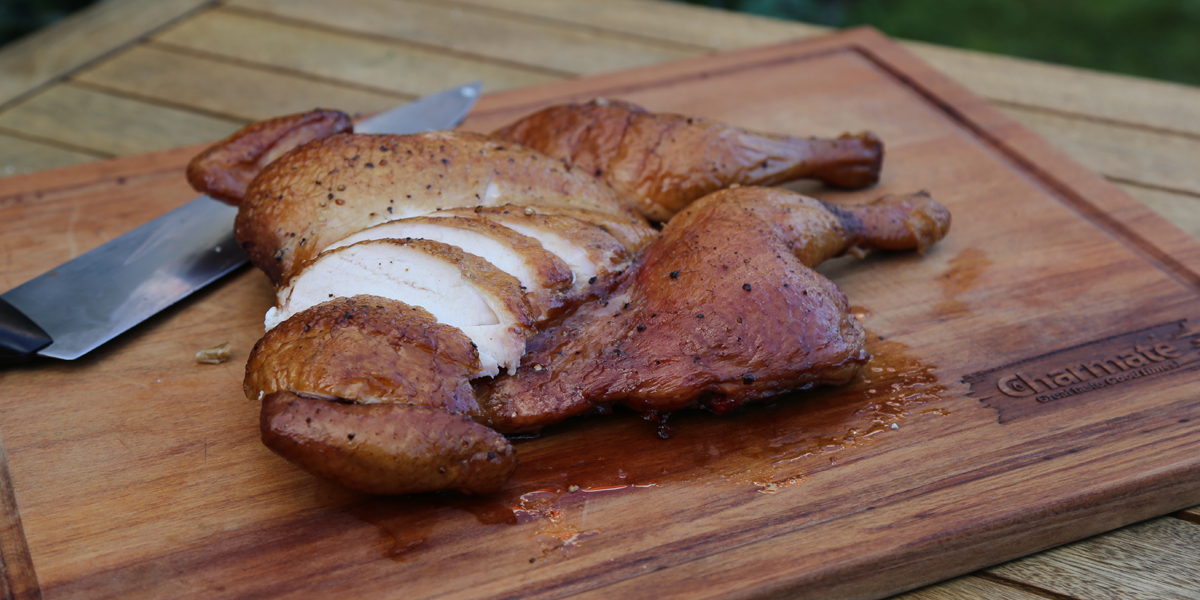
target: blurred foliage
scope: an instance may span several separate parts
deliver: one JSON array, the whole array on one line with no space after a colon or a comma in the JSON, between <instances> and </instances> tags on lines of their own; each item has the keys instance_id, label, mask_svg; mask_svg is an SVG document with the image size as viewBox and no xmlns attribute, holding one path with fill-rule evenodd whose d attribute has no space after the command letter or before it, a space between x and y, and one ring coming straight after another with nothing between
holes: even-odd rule
<instances>
[{"instance_id":1,"label":"blurred foliage","mask_svg":"<svg viewBox=\"0 0 1200 600\"><path fill-rule=\"evenodd\" d=\"M1200 85L1200 0L675 0L701 5L837 27L869 24L894 37L915 40L1090 68Z\"/></svg>"},{"instance_id":2,"label":"blurred foliage","mask_svg":"<svg viewBox=\"0 0 1200 600\"><path fill-rule=\"evenodd\" d=\"M20 37L50 24L80 9L92 4L95 0L0 0L0 45L6 44Z\"/></svg>"}]
</instances>

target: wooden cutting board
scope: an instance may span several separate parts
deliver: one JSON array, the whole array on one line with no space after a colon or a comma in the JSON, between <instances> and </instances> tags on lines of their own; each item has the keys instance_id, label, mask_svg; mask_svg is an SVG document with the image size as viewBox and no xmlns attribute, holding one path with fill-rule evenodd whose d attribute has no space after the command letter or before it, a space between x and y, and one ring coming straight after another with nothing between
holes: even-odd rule
<instances>
[{"instance_id":1,"label":"wooden cutting board","mask_svg":"<svg viewBox=\"0 0 1200 600\"><path fill-rule=\"evenodd\" d=\"M464 127L485 132L546 104L598 96L627 99L657 110L700 115L764 131L824 136L870 128L888 143L882 183L850 194L797 183L794 187L836 202L862 202L886 193L928 190L954 213L951 235L928 253L838 259L821 268L844 289L868 331L875 360L849 387L798 394L724 418L696 412L671 416L669 440L632 412L567 422L517 444L521 464L509 487L492 498L437 494L403 498L368 498L319 481L276 457L258 442L257 406L241 394L242 368L273 296L264 276L247 268L159 316L73 364L42 361L0 372L0 468L0 551L8 594L16 598L321 596L384 598L708 597L869 598L882 597L1200 502L1200 326L1200 245L873 30L860 29L816 40L720 55L487 96ZM191 198L181 170L194 148L0 181L0 289L7 289ZM234 359L221 365L196 365L193 352L229 341Z\"/></svg>"}]
</instances>

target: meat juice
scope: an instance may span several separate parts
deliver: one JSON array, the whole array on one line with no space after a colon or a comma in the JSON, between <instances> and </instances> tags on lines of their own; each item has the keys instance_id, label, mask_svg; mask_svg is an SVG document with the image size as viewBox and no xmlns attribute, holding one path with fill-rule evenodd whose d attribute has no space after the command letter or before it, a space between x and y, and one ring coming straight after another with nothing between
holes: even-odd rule
<instances>
[{"instance_id":1,"label":"meat juice","mask_svg":"<svg viewBox=\"0 0 1200 600\"><path fill-rule=\"evenodd\" d=\"M867 347L874 357L849 385L788 394L769 404L753 405L721 417L699 411L682 411L668 416L673 436L664 440L658 435L661 424L619 407L613 415L570 420L515 442L520 458L518 469L506 488L497 494L479 497L443 492L388 498L366 497L346 508L349 514L374 526L382 536L383 556L400 563L420 559L423 551L439 545L439 533L457 538L458 532L439 532L438 523L464 518L464 512L475 518L472 535L484 536L494 528L523 527L529 532L530 545L524 550L530 562L567 559L590 539L604 534L603 528L587 526L588 503L688 482L733 484L753 493L777 494L808 481L813 475L856 460L856 450L900 433L920 418L950 414L936 405L947 388L938 382L934 367L912 356L905 345L868 332ZM871 317L868 309L854 306L853 313L863 321Z\"/></svg>"}]
</instances>

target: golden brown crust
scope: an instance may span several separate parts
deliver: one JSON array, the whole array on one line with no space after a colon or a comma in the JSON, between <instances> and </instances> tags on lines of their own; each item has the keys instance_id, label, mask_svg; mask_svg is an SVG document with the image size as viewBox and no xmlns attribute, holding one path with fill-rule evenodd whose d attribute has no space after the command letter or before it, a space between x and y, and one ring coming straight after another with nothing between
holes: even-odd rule
<instances>
[{"instance_id":1,"label":"golden brown crust","mask_svg":"<svg viewBox=\"0 0 1200 600\"><path fill-rule=\"evenodd\" d=\"M578 312L531 339L518 374L475 384L487 425L506 432L532 430L590 411L596 406L619 403L641 411L668 412L690 406L705 406L718 413L786 392L848 382L868 359L862 327L852 314L845 294L811 267L856 245L902 251L938 241L949 225L946 209L924 195L888 197L867 205L835 208L786 190L748 187L716 192L688 207L665 226L662 237L645 249L607 302L584 305Z\"/></svg>"},{"instance_id":2,"label":"golden brown crust","mask_svg":"<svg viewBox=\"0 0 1200 600\"><path fill-rule=\"evenodd\" d=\"M850 245L866 250L901 250L916 249L922 256L926 249L947 236L951 223L951 216L947 208L931 198L926 191L909 195L891 195L880 198L870 204L850 206L826 205L828 209L838 215L847 230Z\"/></svg>"},{"instance_id":3,"label":"golden brown crust","mask_svg":"<svg viewBox=\"0 0 1200 600\"><path fill-rule=\"evenodd\" d=\"M264 167L292 149L313 140L340 133L349 133L354 127L349 116L339 111L318 109L309 112L280 117L248 125L210 147L190 161L186 173L189 183L198 191L232 205L240 204L250 183Z\"/></svg>"},{"instance_id":4,"label":"golden brown crust","mask_svg":"<svg viewBox=\"0 0 1200 600\"><path fill-rule=\"evenodd\" d=\"M260 422L263 443L277 453L311 473L351 489L372 494L405 494L450 489L472 494L490 493L499 490L511 475L516 465L515 450L503 436L462 416L456 416L435 408L402 404L366 405L345 404L301 397L288 392L277 392L264 397Z\"/></svg>"},{"instance_id":5,"label":"golden brown crust","mask_svg":"<svg viewBox=\"0 0 1200 600\"><path fill-rule=\"evenodd\" d=\"M753 132L700 118L648 112L628 102L599 100L584 104L567 104L544 109L493 133L493 137L524 144L610 182L617 190L636 199L643 215L652 220L665 221L689 203L709 193L733 185L770 185L794 179L813 178L838 187L856 188L874 184L878 179L883 153L882 143L873 134L844 135L836 139L801 138Z\"/></svg>"},{"instance_id":6,"label":"golden brown crust","mask_svg":"<svg viewBox=\"0 0 1200 600\"><path fill-rule=\"evenodd\" d=\"M389 135L335 135L308 144L270 164L250 185L235 224L235 235L252 261L280 286L326 247L361 229L394 219L429 214L440 208L506 204L518 198L534 203L629 214L620 197L612 188L587 174L569 169L563 163L518 145L494 141L482 135L450 131L401 136Z\"/></svg>"},{"instance_id":7,"label":"golden brown crust","mask_svg":"<svg viewBox=\"0 0 1200 600\"><path fill-rule=\"evenodd\" d=\"M274 392L283 391L369 403L405 403L431 406L458 413L478 411L468 380L481 369L478 354L469 340L459 329L439 323L424 309L390 299L364 295L332 300L298 313L270 331L255 345L246 366L244 392L249 399L258 400Z\"/></svg>"}]
</instances>

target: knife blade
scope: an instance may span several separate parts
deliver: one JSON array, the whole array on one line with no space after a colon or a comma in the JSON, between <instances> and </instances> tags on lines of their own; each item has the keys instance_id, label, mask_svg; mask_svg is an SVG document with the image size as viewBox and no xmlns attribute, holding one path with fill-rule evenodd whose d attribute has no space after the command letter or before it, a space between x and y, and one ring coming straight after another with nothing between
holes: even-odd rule
<instances>
[{"instance_id":1,"label":"knife blade","mask_svg":"<svg viewBox=\"0 0 1200 600\"><path fill-rule=\"evenodd\" d=\"M0 295L0 364L24 361L35 355L73 361L130 328L241 266L247 259L232 235L237 208L201 195L182 206ZM479 81L430 95L356 123L354 132L406 134L457 126L471 110L483 86Z\"/></svg>"}]
</instances>

